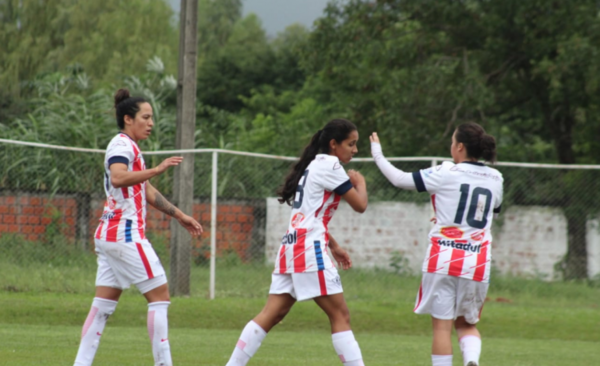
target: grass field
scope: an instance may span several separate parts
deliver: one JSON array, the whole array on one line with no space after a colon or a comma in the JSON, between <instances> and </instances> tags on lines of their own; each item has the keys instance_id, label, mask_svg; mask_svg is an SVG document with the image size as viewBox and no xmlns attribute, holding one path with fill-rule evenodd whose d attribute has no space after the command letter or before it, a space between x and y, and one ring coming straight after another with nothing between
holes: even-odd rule
<instances>
[{"instance_id":1,"label":"grass field","mask_svg":"<svg viewBox=\"0 0 600 366\"><path fill-rule=\"evenodd\" d=\"M482 366L535 366L600 365L600 288L597 282L557 282L553 283L496 276L490 288L489 298L479 327L484 337ZM89 266L34 264L25 266L3 261L0 270L0 365L72 365L77 350L81 329L93 297L94 267ZM192 296L173 298L169 313L171 346L175 365L225 365L243 326L263 307L269 284L271 267L265 266L220 266L217 275L217 300L206 300L208 270L195 266L192 276ZM412 314L415 293L419 282L418 277L403 277L383 271L353 270L342 274L354 331L362 349L366 365L430 365L430 318ZM287 318L270 333L249 365L340 365L331 343L327 317L311 302L297 304ZM125 292L115 313L108 322L94 365L151 365L153 361L146 329L146 302L134 288ZM462 365L458 353L453 365Z\"/></svg>"}]
</instances>

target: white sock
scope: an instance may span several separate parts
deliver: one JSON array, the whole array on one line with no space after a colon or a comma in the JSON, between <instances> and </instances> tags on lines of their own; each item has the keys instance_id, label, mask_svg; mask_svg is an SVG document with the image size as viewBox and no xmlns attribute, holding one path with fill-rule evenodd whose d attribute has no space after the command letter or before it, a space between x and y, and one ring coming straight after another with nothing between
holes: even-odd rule
<instances>
[{"instance_id":1,"label":"white sock","mask_svg":"<svg viewBox=\"0 0 600 366\"><path fill-rule=\"evenodd\" d=\"M147 323L148 331L152 346L153 354L155 362L155 366L172 366L172 362L169 342L168 339L168 308L171 302L165 301L160 302L153 302L148 304L148 312Z\"/></svg>"},{"instance_id":2,"label":"white sock","mask_svg":"<svg viewBox=\"0 0 600 366\"><path fill-rule=\"evenodd\" d=\"M226 366L245 366L253 355L255 354L267 334L258 324L251 320L245 327L242 332L230 359Z\"/></svg>"},{"instance_id":3,"label":"white sock","mask_svg":"<svg viewBox=\"0 0 600 366\"><path fill-rule=\"evenodd\" d=\"M432 360L432 365L435 366L452 366L452 362L453 356L451 355L433 355L431 356Z\"/></svg>"},{"instance_id":4,"label":"white sock","mask_svg":"<svg viewBox=\"0 0 600 366\"><path fill-rule=\"evenodd\" d=\"M332 340L334 348L343 364L347 366L364 366L361 351L357 341L356 341L352 331L350 330L332 334Z\"/></svg>"},{"instance_id":5,"label":"white sock","mask_svg":"<svg viewBox=\"0 0 600 366\"><path fill-rule=\"evenodd\" d=\"M101 336L108 318L115 310L118 302L100 298L94 298L89 312L82 330L81 339L74 366L91 366L98 348L100 339Z\"/></svg>"},{"instance_id":6,"label":"white sock","mask_svg":"<svg viewBox=\"0 0 600 366\"><path fill-rule=\"evenodd\" d=\"M463 337L459 341L460 347L463 357L463 361L464 365L471 361L475 361L478 365L481 351L482 342L480 338L476 336L472 335L468 335Z\"/></svg>"}]
</instances>

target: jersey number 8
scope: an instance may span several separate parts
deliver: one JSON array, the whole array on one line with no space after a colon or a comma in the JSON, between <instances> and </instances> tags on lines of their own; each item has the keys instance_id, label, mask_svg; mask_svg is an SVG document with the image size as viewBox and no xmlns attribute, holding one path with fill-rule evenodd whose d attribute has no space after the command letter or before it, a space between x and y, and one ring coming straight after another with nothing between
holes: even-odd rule
<instances>
[{"instance_id":1,"label":"jersey number 8","mask_svg":"<svg viewBox=\"0 0 600 366\"><path fill-rule=\"evenodd\" d=\"M487 223L487 219L491 206L492 195L491 191L485 188L477 187L473 189L473 192L470 201L466 219L467 224L473 228L482 229L486 227ZM462 222L465 210L467 206L467 201L469 200L470 184L462 184L460 188L461 194L458 207L455 218L454 223L460 225ZM480 196L483 196L485 200L485 205L482 211L481 219L477 219L476 216L480 200Z\"/></svg>"},{"instance_id":2,"label":"jersey number 8","mask_svg":"<svg viewBox=\"0 0 600 366\"><path fill-rule=\"evenodd\" d=\"M293 204L293 209L296 209L301 207L304 196L304 188L308 174L309 174L309 170L305 170L304 174L302 176L299 181L297 186L295 198Z\"/></svg>"}]
</instances>

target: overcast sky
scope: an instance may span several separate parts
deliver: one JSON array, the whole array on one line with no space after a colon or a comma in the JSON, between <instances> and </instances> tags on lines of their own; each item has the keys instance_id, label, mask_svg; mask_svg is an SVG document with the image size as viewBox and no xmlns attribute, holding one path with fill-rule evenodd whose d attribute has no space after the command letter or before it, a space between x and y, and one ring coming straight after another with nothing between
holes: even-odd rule
<instances>
[{"instance_id":1,"label":"overcast sky","mask_svg":"<svg viewBox=\"0 0 600 366\"><path fill-rule=\"evenodd\" d=\"M274 36L279 32L283 30L289 25L295 23L299 23L304 25L310 29L314 20L321 16L329 0L243 0L243 14L253 13L257 14L262 21L264 28L269 36ZM180 0L168 0L176 11L179 12Z\"/></svg>"}]
</instances>

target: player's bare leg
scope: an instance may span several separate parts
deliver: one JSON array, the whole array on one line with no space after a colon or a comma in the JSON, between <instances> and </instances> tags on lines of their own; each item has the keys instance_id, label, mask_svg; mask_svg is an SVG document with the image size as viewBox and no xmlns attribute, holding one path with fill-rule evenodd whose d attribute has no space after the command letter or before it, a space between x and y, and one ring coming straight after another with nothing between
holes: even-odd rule
<instances>
[{"instance_id":1,"label":"player's bare leg","mask_svg":"<svg viewBox=\"0 0 600 366\"><path fill-rule=\"evenodd\" d=\"M261 311L253 320L256 323L267 333L276 325L284 319L284 318L289 312L296 301L290 294L269 294L267 302Z\"/></svg>"},{"instance_id":2,"label":"player's bare leg","mask_svg":"<svg viewBox=\"0 0 600 366\"><path fill-rule=\"evenodd\" d=\"M330 320L333 346L344 365L349 366L364 366L361 351L357 341L356 341L350 326L350 315L343 293L319 297L314 299L318 306L326 313Z\"/></svg>"},{"instance_id":3,"label":"player's bare leg","mask_svg":"<svg viewBox=\"0 0 600 366\"><path fill-rule=\"evenodd\" d=\"M463 358L464 365L473 366L478 366L481 352L481 336L476 326L467 322L464 317L458 317L454 323L458 338Z\"/></svg>"},{"instance_id":4,"label":"player's bare leg","mask_svg":"<svg viewBox=\"0 0 600 366\"><path fill-rule=\"evenodd\" d=\"M92 305L85 322L82 331L80 344L74 366L88 366L92 365L106 322L109 317L115 310L122 291L121 289L102 286L97 286L96 293Z\"/></svg>"},{"instance_id":5,"label":"player's bare leg","mask_svg":"<svg viewBox=\"0 0 600 366\"><path fill-rule=\"evenodd\" d=\"M168 286L166 283L143 294L148 302L148 308L147 327L152 346L153 354L155 362L155 366L172 366L172 361L170 349L170 345L168 339L168 308L170 304L170 299Z\"/></svg>"},{"instance_id":6,"label":"player's bare leg","mask_svg":"<svg viewBox=\"0 0 600 366\"><path fill-rule=\"evenodd\" d=\"M290 294L270 294L264 307L256 317L245 326L231 356L229 361L226 366L245 366L250 359L256 352L269 331L277 324L282 321L289 312L296 301Z\"/></svg>"},{"instance_id":7,"label":"player's bare leg","mask_svg":"<svg viewBox=\"0 0 600 366\"><path fill-rule=\"evenodd\" d=\"M453 323L453 320L439 319L432 317L433 340L432 345L432 362L433 366L452 366L452 346L451 339Z\"/></svg>"}]
</instances>

